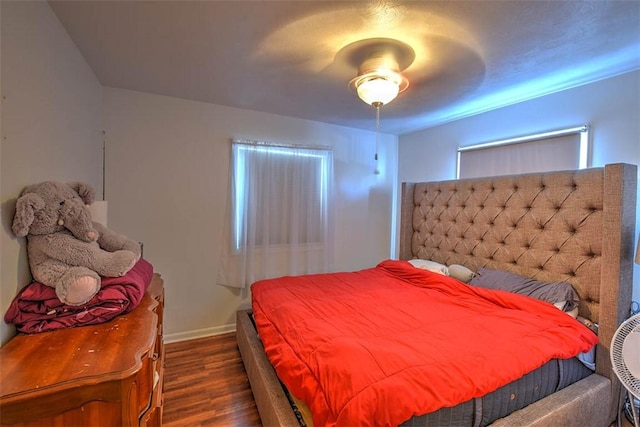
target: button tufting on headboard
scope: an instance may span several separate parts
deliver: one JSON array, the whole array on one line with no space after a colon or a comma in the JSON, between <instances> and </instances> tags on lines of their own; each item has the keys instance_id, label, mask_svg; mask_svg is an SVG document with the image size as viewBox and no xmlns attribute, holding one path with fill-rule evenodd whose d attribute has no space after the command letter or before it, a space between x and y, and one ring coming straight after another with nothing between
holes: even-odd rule
<instances>
[{"instance_id":1,"label":"button tufting on headboard","mask_svg":"<svg viewBox=\"0 0 640 427\"><path fill-rule=\"evenodd\" d=\"M603 233L604 174L602 169L461 180L412 184L411 199L416 213L409 219L413 232L407 252L401 256L425 258L446 264L457 263L475 270L482 266L510 271L542 280L566 280L572 283L583 299L580 307L581 315L597 322L602 263Z\"/></svg>"}]
</instances>

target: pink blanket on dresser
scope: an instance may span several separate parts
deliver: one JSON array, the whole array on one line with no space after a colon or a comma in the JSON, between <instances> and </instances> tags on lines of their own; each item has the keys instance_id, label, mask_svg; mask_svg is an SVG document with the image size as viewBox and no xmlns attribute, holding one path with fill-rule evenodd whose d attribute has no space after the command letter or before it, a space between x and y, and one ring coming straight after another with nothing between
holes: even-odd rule
<instances>
[{"instance_id":1,"label":"pink blanket on dresser","mask_svg":"<svg viewBox=\"0 0 640 427\"><path fill-rule=\"evenodd\" d=\"M127 313L138 306L151 281L153 274L153 265L141 258L128 273L121 277L109 278L102 278L101 290L86 304L79 306L64 305L57 297L54 289L38 282L33 282L22 289L12 302L4 318L5 322L15 324L18 331L24 333L36 333L65 328L103 323L119 315Z\"/></svg>"}]
</instances>

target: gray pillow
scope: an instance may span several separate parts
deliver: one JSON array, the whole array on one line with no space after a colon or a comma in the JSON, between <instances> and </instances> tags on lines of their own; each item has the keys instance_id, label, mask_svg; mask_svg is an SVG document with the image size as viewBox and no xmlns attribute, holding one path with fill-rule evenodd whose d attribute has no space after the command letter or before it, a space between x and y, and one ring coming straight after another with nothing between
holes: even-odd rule
<instances>
[{"instance_id":1,"label":"gray pillow","mask_svg":"<svg viewBox=\"0 0 640 427\"><path fill-rule=\"evenodd\" d=\"M473 271L461 265L453 264L448 267L449 276L450 276L462 282L467 283L476 275Z\"/></svg>"},{"instance_id":2,"label":"gray pillow","mask_svg":"<svg viewBox=\"0 0 640 427\"><path fill-rule=\"evenodd\" d=\"M503 290L524 295L554 304L565 302L562 310L566 312L572 312L578 307L579 301L579 297L569 282L545 282L539 281L525 277L509 272L484 268L479 268L477 274L469 283L470 285L493 289Z\"/></svg>"}]
</instances>

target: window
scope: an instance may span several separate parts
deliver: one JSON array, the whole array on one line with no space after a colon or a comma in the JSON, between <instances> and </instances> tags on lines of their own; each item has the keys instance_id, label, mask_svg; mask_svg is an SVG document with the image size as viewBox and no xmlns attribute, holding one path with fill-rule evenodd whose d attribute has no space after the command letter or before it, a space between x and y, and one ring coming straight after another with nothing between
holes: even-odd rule
<instances>
[{"instance_id":1,"label":"window","mask_svg":"<svg viewBox=\"0 0 640 427\"><path fill-rule=\"evenodd\" d=\"M234 235L235 249L239 249L251 239L256 246L273 246L297 244L323 244L324 217L326 219L327 183L329 151L313 149L233 143L233 167L237 186L234 203ZM256 209L251 209L250 203L255 204Z\"/></svg>"},{"instance_id":2,"label":"window","mask_svg":"<svg viewBox=\"0 0 640 427\"><path fill-rule=\"evenodd\" d=\"M225 247L223 251L219 283L241 287L263 278L295 274L307 274L329 271L331 264L332 234L331 211L332 152L329 148L268 143L259 141L234 140L232 144L229 211Z\"/></svg>"},{"instance_id":3,"label":"window","mask_svg":"<svg viewBox=\"0 0 640 427\"><path fill-rule=\"evenodd\" d=\"M476 177L551 171L581 169L587 167L588 146L589 138L589 126L578 127L548 132L527 136L463 147L458 147L457 170L457 178L471 178Z\"/></svg>"}]
</instances>

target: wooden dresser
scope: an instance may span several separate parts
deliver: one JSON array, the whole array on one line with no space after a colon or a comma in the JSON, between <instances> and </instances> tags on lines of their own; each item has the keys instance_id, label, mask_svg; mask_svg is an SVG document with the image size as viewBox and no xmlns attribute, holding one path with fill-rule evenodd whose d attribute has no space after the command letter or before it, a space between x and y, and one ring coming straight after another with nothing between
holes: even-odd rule
<instances>
[{"instance_id":1,"label":"wooden dresser","mask_svg":"<svg viewBox=\"0 0 640 427\"><path fill-rule=\"evenodd\" d=\"M106 323L31 335L18 334L0 349L0 425L5 426L161 426L164 352L162 335L164 299L163 279L155 273L150 286L138 307L128 314L119 316Z\"/></svg>"}]
</instances>

